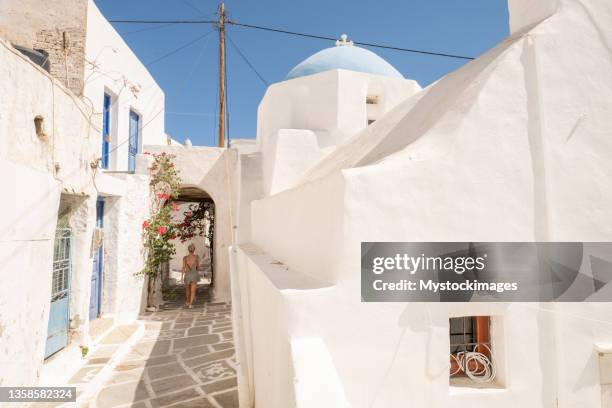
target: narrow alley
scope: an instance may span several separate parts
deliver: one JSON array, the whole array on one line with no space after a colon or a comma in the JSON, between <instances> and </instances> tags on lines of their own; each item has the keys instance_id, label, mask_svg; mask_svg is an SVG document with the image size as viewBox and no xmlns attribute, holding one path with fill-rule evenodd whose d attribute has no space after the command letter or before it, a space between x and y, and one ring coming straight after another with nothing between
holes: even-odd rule
<instances>
[{"instance_id":1,"label":"narrow alley","mask_svg":"<svg viewBox=\"0 0 612 408\"><path fill-rule=\"evenodd\" d=\"M176 286L176 297L157 312L143 314L134 325L119 327L104 336L83 366L70 380L71 385L78 387L78 406L97 407L135 407L140 408L171 407L233 408L238 406L238 399L230 305L226 303L207 303L208 291L200 287L193 309L184 308L184 290L182 286Z\"/></svg>"}]
</instances>

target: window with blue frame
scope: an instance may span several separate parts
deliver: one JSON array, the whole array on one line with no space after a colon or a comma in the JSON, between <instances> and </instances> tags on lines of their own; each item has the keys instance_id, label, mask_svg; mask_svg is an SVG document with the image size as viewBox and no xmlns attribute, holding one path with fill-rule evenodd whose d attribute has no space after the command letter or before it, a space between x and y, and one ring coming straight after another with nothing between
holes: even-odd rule
<instances>
[{"instance_id":1,"label":"window with blue frame","mask_svg":"<svg viewBox=\"0 0 612 408\"><path fill-rule=\"evenodd\" d=\"M139 146L140 132L140 117L137 113L130 109L129 124L129 136L128 159L128 171L133 172L135 171L136 157L138 153Z\"/></svg>"},{"instance_id":2,"label":"window with blue frame","mask_svg":"<svg viewBox=\"0 0 612 408\"><path fill-rule=\"evenodd\" d=\"M109 157L110 135L110 119L111 99L110 95L104 93L103 110L102 137L101 167L104 169L108 169L109 163Z\"/></svg>"}]
</instances>

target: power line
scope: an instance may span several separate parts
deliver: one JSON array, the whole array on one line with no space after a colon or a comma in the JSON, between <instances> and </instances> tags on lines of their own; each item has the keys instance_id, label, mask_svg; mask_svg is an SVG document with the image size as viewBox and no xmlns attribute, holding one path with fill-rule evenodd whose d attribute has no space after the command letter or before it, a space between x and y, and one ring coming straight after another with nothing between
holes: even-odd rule
<instances>
[{"instance_id":1,"label":"power line","mask_svg":"<svg viewBox=\"0 0 612 408\"><path fill-rule=\"evenodd\" d=\"M206 37L214 31L214 29L202 35L175 49L167 53L148 63L144 64L147 68L148 67L174 54L180 51L201 40Z\"/></svg>"},{"instance_id":2,"label":"power line","mask_svg":"<svg viewBox=\"0 0 612 408\"><path fill-rule=\"evenodd\" d=\"M270 85L269 84L257 70L253 65L242 52L237 45L227 33L227 37L230 43L230 44L239 55L244 61L253 71L264 84L266 87Z\"/></svg>"},{"instance_id":3,"label":"power line","mask_svg":"<svg viewBox=\"0 0 612 408\"><path fill-rule=\"evenodd\" d=\"M171 111L165 111L166 114L171 115L195 116L215 117L219 115L217 113L201 112L191 112Z\"/></svg>"},{"instance_id":4,"label":"power line","mask_svg":"<svg viewBox=\"0 0 612 408\"><path fill-rule=\"evenodd\" d=\"M118 19L114 20L107 20L111 23L139 24L200 24L217 24L218 21L214 20L200 20L196 19L186 20L185 19L181 20L133 20Z\"/></svg>"},{"instance_id":5,"label":"power line","mask_svg":"<svg viewBox=\"0 0 612 408\"><path fill-rule=\"evenodd\" d=\"M204 15L205 13L190 2L187 0L182 0L182 2L191 8L196 11L200 14Z\"/></svg>"},{"instance_id":6,"label":"power line","mask_svg":"<svg viewBox=\"0 0 612 408\"><path fill-rule=\"evenodd\" d=\"M468 60L473 60L475 57L464 56L456 54L445 53L407 48L374 43L354 41L354 44L359 45L376 48L386 49L405 52L415 53L425 55L436 56ZM227 20L227 24L235 26L284 34L336 42L337 38L293 31L237 22L238 21ZM217 21L211 20L108 20L112 23L154 24L217 24Z\"/></svg>"},{"instance_id":7,"label":"power line","mask_svg":"<svg viewBox=\"0 0 612 408\"><path fill-rule=\"evenodd\" d=\"M204 53L207 43L206 43L202 49L200 54L194 63L189 73L186 77L185 86L188 84L188 79L192 76ZM165 105L162 105L161 109L160 109L146 122L143 125L139 130L139 133L142 133L142 130L156 118L165 110ZM108 155L113 152L126 143L130 140L130 136L118 144L112 149L108 153ZM181 114L185 114L192 115L195 113L187 112L166 112L164 113ZM202 38L206 36L215 30L212 30L204 35Z\"/></svg>"},{"instance_id":8,"label":"power line","mask_svg":"<svg viewBox=\"0 0 612 408\"><path fill-rule=\"evenodd\" d=\"M147 31L155 30L167 27L174 25L175 24L170 23L166 23L166 24L159 25L155 25L151 27L147 27L140 29L121 33L120 32L121 36L133 34L142 32Z\"/></svg>"},{"instance_id":9,"label":"power line","mask_svg":"<svg viewBox=\"0 0 612 408\"><path fill-rule=\"evenodd\" d=\"M143 125L139 130L139 137L142 133L142 130L156 118L165 110L165 106L161 106L163 107L156 113L146 122ZM117 144L113 149L109 150L108 155L115 151L120 147L126 143L131 139L131 137L127 137L129 138L124 139L121 143Z\"/></svg>"},{"instance_id":10,"label":"power line","mask_svg":"<svg viewBox=\"0 0 612 408\"><path fill-rule=\"evenodd\" d=\"M453 54L435 52L391 46L366 42L362 42L354 41L354 44L377 48L387 49L391 50L415 53L428 55L471 60L475 58ZM248 24L240 23L233 21L227 21L227 23L236 26L249 28L273 32L304 37L318 39L334 41L338 39L330 37L285 30Z\"/></svg>"}]
</instances>

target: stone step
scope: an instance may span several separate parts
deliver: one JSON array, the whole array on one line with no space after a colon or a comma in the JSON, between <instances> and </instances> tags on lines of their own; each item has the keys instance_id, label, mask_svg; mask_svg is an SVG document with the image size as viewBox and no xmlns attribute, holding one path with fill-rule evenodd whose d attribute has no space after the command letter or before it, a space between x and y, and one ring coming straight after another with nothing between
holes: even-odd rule
<instances>
[{"instance_id":1,"label":"stone step","mask_svg":"<svg viewBox=\"0 0 612 408\"><path fill-rule=\"evenodd\" d=\"M141 339L144 333L144 324L141 322L136 322L132 324L121 325L114 328L106 333L92 348L83 365L69 381L68 386L77 386L77 407L88 406L88 402L91 398L105 383L112 374L114 368L123 358L129 351L133 345ZM75 403L63 404L62 407L74 407Z\"/></svg>"},{"instance_id":2,"label":"stone step","mask_svg":"<svg viewBox=\"0 0 612 408\"><path fill-rule=\"evenodd\" d=\"M100 317L89 322L89 337L94 344L96 343L103 337L113 328L114 322L114 318L110 317Z\"/></svg>"}]
</instances>

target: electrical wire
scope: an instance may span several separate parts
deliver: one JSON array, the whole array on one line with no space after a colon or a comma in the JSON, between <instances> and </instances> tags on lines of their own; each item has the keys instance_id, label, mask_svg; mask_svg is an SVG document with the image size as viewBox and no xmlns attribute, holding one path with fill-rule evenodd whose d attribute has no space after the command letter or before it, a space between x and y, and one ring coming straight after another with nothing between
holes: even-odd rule
<instances>
[{"instance_id":1,"label":"electrical wire","mask_svg":"<svg viewBox=\"0 0 612 408\"><path fill-rule=\"evenodd\" d=\"M153 27L147 27L140 29L126 32L120 33L121 36L133 34L148 31L155 30L171 26L175 25L171 23L166 23L166 24L151 26Z\"/></svg>"},{"instance_id":2,"label":"electrical wire","mask_svg":"<svg viewBox=\"0 0 612 408\"><path fill-rule=\"evenodd\" d=\"M185 90L190 83L190 79L193 75L198 67L201 61L209 42L209 37L202 47L198 56L195 60L190 70L184 79L183 86L180 88L182 93ZM211 30L211 31L207 33L207 35L211 33L215 30Z\"/></svg>"},{"instance_id":3,"label":"electrical wire","mask_svg":"<svg viewBox=\"0 0 612 408\"><path fill-rule=\"evenodd\" d=\"M185 78L185 87L188 83L189 79L193 74L202 58L208 42L206 42L194 64L188 74ZM143 125L139 130L140 132L150 123L165 110L165 106L161 106L163 107L156 113L146 122ZM113 149L109 150L108 155L113 152L126 143L131 139L129 137L116 145ZM211 30L203 36L205 37L209 34L215 30ZM174 113L179 114L184 112L171 112Z\"/></svg>"},{"instance_id":4,"label":"electrical wire","mask_svg":"<svg viewBox=\"0 0 612 408\"><path fill-rule=\"evenodd\" d=\"M406 48L368 42L362 42L354 41L354 44L375 48L385 49L404 52L415 53L425 55L451 58L469 60L473 60L473 57L454 54ZM337 38L332 37L287 30L251 24L242 23L227 19L226 24L235 26L291 35L336 42ZM167 23L172 24L217 24L219 21L209 20L108 20L112 23L147 24L163 24Z\"/></svg>"},{"instance_id":5,"label":"electrical wire","mask_svg":"<svg viewBox=\"0 0 612 408\"><path fill-rule=\"evenodd\" d=\"M146 68L184 49L203 39L216 30L213 29L204 34L173 50L163 55L152 61L145 64L144 64Z\"/></svg>"},{"instance_id":6,"label":"electrical wire","mask_svg":"<svg viewBox=\"0 0 612 408\"><path fill-rule=\"evenodd\" d=\"M172 24L216 24L219 22L216 20L199 20L195 19L189 20L190 19L176 20L138 20L118 19L113 20L107 20L111 23L132 24L167 24L165 23Z\"/></svg>"},{"instance_id":7,"label":"electrical wire","mask_svg":"<svg viewBox=\"0 0 612 408\"><path fill-rule=\"evenodd\" d=\"M206 42L188 75L186 76L185 83L185 87L188 83L188 80L193 74L202 57L207 46L208 42ZM116 145L113 149L109 150L108 155L113 152L117 150L120 146L124 145L129 139L129 137ZM160 110L140 129L142 129L155 118L164 110L165 106ZM109 109L112 109L119 100L118 94L114 99ZM196 40L202 39L207 36L215 30L211 30ZM168 54L173 54L180 49L185 48L185 45L176 49ZM133 101L127 101L120 105L122 106L130 103ZM154 83L147 88L149 88L156 84ZM169 56L167 53L166 56Z\"/></svg>"},{"instance_id":8,"label":"electrical wire","mask_svg":"<svg viewBox=\"0 0 612 408\"><path fill-rule=\"evenodd\" d=\"M140 134L142 130L163 112L165 108L165 106L161 106L163 107L156 113L146 122L143 125L139 130L139 134ZM117 144L113 149L109 150L108 155L115 151L130 140L130 136L129 138L124 139L121 143Z\"/></svg>"},{"instance_id":9,"label":"electrical wire","mask_svg":"<svg viewBox=\"0 0 612 408\"><path fill-rule=\"evenodd\" d=\"M232 47L257 76L262 82L266 87L269 86L269 82L264 79L263 77L248 59L233 40L232 40L230 36L226 33L226 35Z\"/></svg>"},{"instance_id":10,"label":"electrical wire","mask_svg":"<svg viewBox=\"0 0 612 408\"><path fill-rule=\"evenodd\" d=\"M167 111L164 113L171 115L195 116L200 116L213 117L218 115L214 113L200 112L189 112L171 111Z\"/></svg>"},{"instance_id":11,"label":"electrical wire","mask_svg":"<svg viewBox=\"0 0 612 408\"><path fill-rule=\"evenodd\" d=\"M187 0L183 0L181 1L189 7L201 14L206 14L190 2Z\"/></svg>"},{"instance_id":12,"label":"electrical wire","mask_svg":"<svg viewBox=\"0 0 612 408\"><path fill-rule=\"evenodd\" d=\"M442 53L438 52L420 50L372 43L353 41L354 44L376 48L386 49L427 55L470 60L474 59L473 57L463 56L455 54ZM336 41L336 38L318 35L303 33L292 31L274 28L255 25L236 22L228 19L227 24L242 27L292 35L310 38L334 41Z\"/></svg>"}]
</instances>

